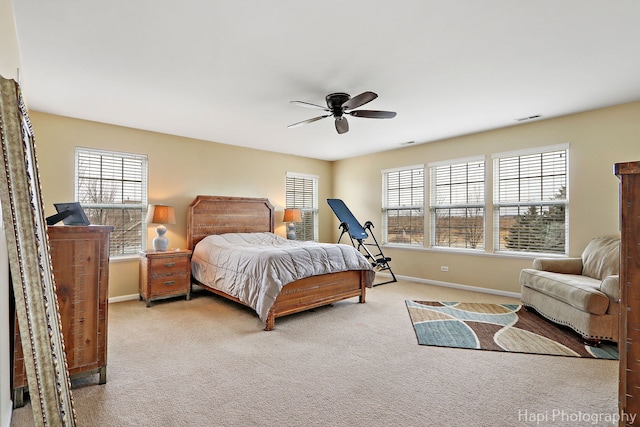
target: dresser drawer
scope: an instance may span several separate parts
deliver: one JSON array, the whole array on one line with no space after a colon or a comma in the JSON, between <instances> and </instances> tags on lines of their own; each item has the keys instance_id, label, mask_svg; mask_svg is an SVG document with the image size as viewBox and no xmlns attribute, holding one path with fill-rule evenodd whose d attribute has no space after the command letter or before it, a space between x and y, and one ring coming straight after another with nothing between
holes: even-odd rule
<instances>
[{"instance_id":1,"label":"dresser drawer","mask_svg":"<svg viewBox=\"0 0 640 427\"><path fill-rule=\"evenodd\" d=\"M189 262L189 258L184 256L176 257L154 258L150 260L150 272L151 278L181 274L188 270Z\"/></svg>"}]
</instances>

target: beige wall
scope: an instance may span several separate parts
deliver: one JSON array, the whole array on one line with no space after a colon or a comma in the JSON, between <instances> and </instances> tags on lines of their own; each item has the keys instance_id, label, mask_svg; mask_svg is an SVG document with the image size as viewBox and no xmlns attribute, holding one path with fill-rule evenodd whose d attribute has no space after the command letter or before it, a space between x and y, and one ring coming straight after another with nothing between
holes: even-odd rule
<instances>
[{"instance_id":1,"label":"beige wall","mask_svg":"<svg viewBox=\"0 0 640 427\"><path fill-rule=\"evenodd\" d=\"M328 197L342 198L361 222L374 221L376 237L380 238L381 169L482 155L486 156L489 177L492 171L491 154L528 148L567 143L571 146L569 158L570 223L569 246L571 255L578 255L592 236L618 234L618 182L612 171L614 162L640 160L640 102L547 120L334 162L328 162L243 148L34 112L30 114L34 124L46 215L53 213L52 203L73 200L73 148L80 146L147 154L149 158L149 199L151 203L166 203L176 206L178 224L169 227L168 235L172 246L184 246L186 233L186 208L197 194L268 197L276 207L278 219L284 206L284 183L287 170L320 175L320 236L322 241L334 242L339 234L337 220L324 201ZM518 276L520 269L531 265L531 257L509 257L491 254L492 242L490 221L487 228L487 254L464 254L422 249L385 248L385 254L392 256L392 266L396 274L430 280L481 287L519 293ZM112 261L110 291L111 297L137 294L138 269L137 261ZM276 224L276 232L285 235L284 225L280 222ZM444 264L450 268L448 272L439 271ZM491 218L492 210L489 206L486 217ZM155 231L149 228L149 242Z\"/></svg>"},{"instance_id":2,"label":"beige wall","mask_svg":"<svg viewBox=\"0 0 640 427\"><path fill-rule=\"evenodd\" d=\"M596 235L618 235L618 179L612 174L614 162L640 160L640 102L618 106L481 133L374 154L336 162L333 166L334 197L343 198L360 222L371 220L376 226L380 223L381 170L396 167L476 156L486 156L488 177L492 174L491 154L548 145L570 143L569 166L570 227L569 240L570 254L578 256L590 238ZM518 277L520 269L530 266L531 258L501 256L489 254L471 255L439 251L389 248L384 253L393 258L391 265L396 274L447 282L489 288L511 292L519 292ZM486 240L490 251L492 246L491 221L488 223ZM444 264L450 268L448 272L439 271ZM487 215L490 221L492 209L488 206ZM378 237L382 227L373 229Z\"/></svg>"},{"instance_id":3,"label":"beige wall","mask_svg":"<svg viewBox=\"0 0 640 427\"><path fill-rule=\"evenodd\" d=\"M55 213L53 203L74 200L74 151L76 146L113 150L147 155L149 162L149 202L173 205L176 209L176 224L167 226L171 247L186 247L186 211L189 204L197 195L215 195L257 197L267 197L276 208L276 234L286 235L284 224L280 221L285 204L285 176L287 171L319 175L319 201L329 197L332 183L330 162L227 145L75 119L31 111L30 115L34 128L46 216ZM137 260L115 261L110 264L110 297L138 294L138 265ZM332 241L336 238L331 229L333 215L326 204L320 203L320 241ZM149 227L149 245L155 234L154 227Z\"/></svg>"}]
</instances>

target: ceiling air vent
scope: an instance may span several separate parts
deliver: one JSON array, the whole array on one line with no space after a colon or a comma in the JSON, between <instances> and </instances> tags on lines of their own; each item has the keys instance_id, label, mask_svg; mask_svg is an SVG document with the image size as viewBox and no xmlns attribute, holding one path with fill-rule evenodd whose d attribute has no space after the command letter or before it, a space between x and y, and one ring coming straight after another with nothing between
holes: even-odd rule
<instances>
[{"instance_id":1,"label":"ceiling air vent","mask_svg":"<svg viewBox=\"0 0 640 427\"><path fill-rule=\"evenodd\" d=\"M539 115L535 115L524 117L514 119L518 122L522 122L534 120L542 118L542 115L541 115L537 114Z\"/></svg>"}]
</instances>

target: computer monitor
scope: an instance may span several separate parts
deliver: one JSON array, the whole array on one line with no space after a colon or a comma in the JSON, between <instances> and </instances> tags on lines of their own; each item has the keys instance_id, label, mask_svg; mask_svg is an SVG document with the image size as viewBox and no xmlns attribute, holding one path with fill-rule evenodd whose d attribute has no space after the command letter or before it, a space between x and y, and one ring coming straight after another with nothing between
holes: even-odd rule
<instances>
[{"instance_id":1,"label":"computer monitor","mask_svg":"<svg viewBox=\"0 0 640 427\"><path fill-rule=\"evenodd\" d=\"M79 202L71 202L69 203L54 203L54 206L59 213L46 218L47 225L53 225L62 220L65 225L82 225L86 226L91 224Z\"/></svg>"}]
</instances>

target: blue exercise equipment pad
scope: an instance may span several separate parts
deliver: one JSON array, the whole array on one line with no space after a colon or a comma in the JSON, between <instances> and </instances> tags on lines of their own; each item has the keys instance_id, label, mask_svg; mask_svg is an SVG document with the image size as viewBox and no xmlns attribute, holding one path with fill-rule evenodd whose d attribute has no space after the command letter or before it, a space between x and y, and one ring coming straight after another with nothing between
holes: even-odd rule
<instances>
[{"instance_id":1,"label":"blue exercise equipment pad","mask_svg":"<svg viewBox=\"0 0 640 427\"><path fill-rule=\"evenodd\" d=\"M369 237L366 231L341 199L327 199L327 202L341 222L342 223L346 223L350 236L355 239L366 239Z\"/></svg>"},{"instance_id":2,"label":"blue exercise equipment pad","mask_svg":"<svg viewBox=\"0 0 640 427\"><path fill-rule=\"evenodd\" d=\"M341 222L340 227L342 231L338 240L340 242L344 234L348 235L353 246L369 260L376 271L381 271L388 270L391 275L392 279L386 282L374 284L376 285L394 282L398 282L390 266L391 258L385 256L372 231L374 227L372 221L367 221L363 227L341 199L327 199L327 202L338 218ZM377 253L375 254L370 251L368 247L376 247ZM364 241L370 237L373 239L373 243L368 243Z\"/></svg>"}]
</instances>

